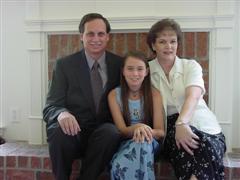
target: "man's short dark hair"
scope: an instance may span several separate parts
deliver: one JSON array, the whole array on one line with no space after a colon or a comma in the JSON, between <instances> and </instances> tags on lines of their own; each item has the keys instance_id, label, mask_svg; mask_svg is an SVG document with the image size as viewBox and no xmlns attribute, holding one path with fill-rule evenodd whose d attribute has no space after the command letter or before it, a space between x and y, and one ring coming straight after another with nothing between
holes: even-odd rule
<instances>
[{"instance_id":1,"label":"man's short dark hair","mask_svg":"<svg viewBox=\"0 0 240 180\"><path fill-rule=\"evenodd\" d=\"M111 30L110 24L107 19L100 14L96 13L91 13L84 15L79 25L79 31L80 33L84 33L84 29L85 23L89 22L96 19L102 19L104 22L106 26L106 31L108 34Z\"/></svg>"}]
</instances>

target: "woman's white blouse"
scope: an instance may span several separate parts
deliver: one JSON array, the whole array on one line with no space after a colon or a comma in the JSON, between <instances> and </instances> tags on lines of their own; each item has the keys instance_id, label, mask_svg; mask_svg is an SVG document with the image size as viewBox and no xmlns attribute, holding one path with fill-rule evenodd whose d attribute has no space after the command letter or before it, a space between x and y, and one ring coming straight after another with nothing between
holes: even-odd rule
<instances>
[{"instance_id":1,"label":"woman's white blouse","mask_svg":"<svg viewBox=\"0 0 240 180\"><path fill-rule=\"evenodd\" d=\"M161 93L163 101L163 105L165 114L165 120L167 115L167 108L169 100L171 101L171 106L173 102L174 103L179 113L180 113L185 100L185 91L187 87L192 86L199 86L202 90L202 96L205 92L204 83L202 76L202 69L200 65L194 60L181 59L176 56L174 65L171 70L169 74L170 83L167 79L165 75L163 70L157 60L157 58L149 62L150 68L151 78L153 86L158 89ZM216 117L209 109L204 100L201 96L194 112L191 121L191 125L204 132L211 134L217 134L221 132L221 127L217 121Z\"/></svg>"}]
</instances>

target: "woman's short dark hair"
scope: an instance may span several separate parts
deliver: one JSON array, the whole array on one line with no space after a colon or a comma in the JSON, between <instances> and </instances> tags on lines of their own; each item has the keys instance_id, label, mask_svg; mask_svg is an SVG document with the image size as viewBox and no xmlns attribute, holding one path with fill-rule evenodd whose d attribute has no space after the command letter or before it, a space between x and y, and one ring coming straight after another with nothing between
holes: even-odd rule
<instances>
[{"instance_id":1,"label":"woman's short dark hair","mask_svg":"<svg viewBox=\"0 0 240 180\"><path fill-rule=\"evenodd\" d=\"M155 52L152 48L152 44L154 44L155 43L159 33L163 31L164 30L171 30L175 31L176 35L177 35L177 39L178 43L180 43L182 39L182 33L180 25L174 20L172 19L166 18L159 21L152 25L151 29L149 31L147 38L147 43L150 49L154 52Z\"/></svg>"},{"instance_id":2,"label":"woman's short dark hair","mask_svg":"<svg viewBox=\"0 0 240 180\"><path fill-rule=\"evenodd\" d=\"M102 19L104 22L106 26L106 31L108 34L111 30L110 24L107 19L100 14L96 13L91 13L84 15L81 20L79 26L79 31L80 33L84 33L84 27L86 23L96 19Z\"/></svg>"}]
</instances>

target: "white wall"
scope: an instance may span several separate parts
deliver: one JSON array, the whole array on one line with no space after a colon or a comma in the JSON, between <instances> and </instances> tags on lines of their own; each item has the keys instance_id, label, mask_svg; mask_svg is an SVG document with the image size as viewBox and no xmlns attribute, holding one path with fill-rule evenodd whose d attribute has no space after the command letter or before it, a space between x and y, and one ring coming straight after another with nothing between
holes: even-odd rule
<instances>
[{"instance_id":1,"label":"white wall","mask_svg":"<svg viewBox=\"0 0 240 180\"><path fill-rule=\"evenodd\" d=\"M0 41L1 39L0 43L0 127L3 127L3 123L2 110L3 108L2 89L1 87L3 87L3 68L2 70L3 64L2 66L3 62L3 31L2 33L3 22L2 17L3 13L1 12L3 12L2 8L3 10L2 0L0 0ZM0 134L2 134L2 131L0 131L1 132Z\"/></svg>"},{"instance_id":2,"label":"white wall","mask_svg":"<svg viewBox=\"0 0 240 180\"><path fill-rule=\"evenodd\" d=\"M196 0L184 0L180 1L174 0L157 0L153 1L139 0L122 0L124 1L116 0L92 0L84 1L86 0L75 1L71 1L71 3L68 1L58 1L58 3L55 1L49 1L41 1L41 14L43 19L59 19L60 17L67 18L71 18L75 17L80 18L84 14L90 12L98 12L103 14L108 17L118 17L141 16L155 16L156 14L160 16L172 16L176 15L180 16L187 15L211 15L215 13L216 4L214 0L206 0L202 1ZM229 8L227 4L226 9Z\"/></svg>"},{"instance_id":3,"label":"white wall","mask_svg":"<svg viewBox=\"0 0 240 180\"><path fill-rule=\"evenodd\" d=\"M1 87L0 92L0 97L3 105L0 110L1 115L0 124L6 126L6 130L5 135L7 139L27 140L31 143L42 143L42 121L41 111L47 89L47 49L46 38L48 33L55 33L60 31L75 32L77 31L79 21L84 14L90 12L98 12L108 17L114 30L127 29L145 29L150 27L154 22L160 18L168 16L176 18L185 30L199 30L210 31L211 35L210 50L210 101L212 110L216 113L227 137L228 147L240 147L239 137L240 119L239 103L240 99L239 94L240 89L239 56L238 50L240 42L238 33L240 29L239 1L235 0L224 1L220 0L206 0L202 1L196 0L189 1L185 0L180 1L172 0L167 1L163 0L148 1L138 0L123 1L115 0L107 0L103 1L97 0L81 0L77 1L53 0L11 1L9 2L2 0L2 12L1 31L3 35L1 39L2 45L3 58L0 62L1 75L0 82ZM17 122L12 121L15 112L17 112ZM236 27L232 24L239 23Z\"/></svg>"},{"instance_id":4,"label":"white wall","mask_svg":"<svg viewBox=\"0 0 240 180\"><path fill-rule=\"evenodd\" d=\"M233 118L234 124L232 134L233 140L232 145L233 143L233 147L240 147L240 140L239 136L240 126L240 50L239 52L240 48L240 1L237 1L236 10L236 17L235 21L236 25L236 29L234 34L235 40L236 38L235 45L235 54L234 59L235 57L234 66L234 72L233 70L235 80L233 84L234 88L233 95L234 93L233 110Z\"/></svg>"},{"instance_id":5,"label":"white wall","mask_svg":"<svg viewBox=\"0 0 240 180\"><path fill-rule=\"evenodd\" d=\"M28 115L29 97L29 68L26 47L27 34L25 30L25 6L23 2L14 1L5 1L3 0L1 4L2 6L1 12L2 26L2 35L1 40L2 46L2 65L1 69L2 79L1 87L2 95L2 110L1 119L3 124L6 128L6 138L11 139L24 140L28 139L28 127L27 119Z\"/></svg>"}]
</instances>

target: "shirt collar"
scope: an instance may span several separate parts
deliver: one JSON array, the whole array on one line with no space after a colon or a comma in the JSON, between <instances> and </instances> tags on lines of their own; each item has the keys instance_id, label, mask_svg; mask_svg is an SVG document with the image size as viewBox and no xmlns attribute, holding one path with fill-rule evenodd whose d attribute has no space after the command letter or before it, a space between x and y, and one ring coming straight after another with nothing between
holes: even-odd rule
<instances>
[{"instance_id":1,"label":"shirt collar","mask_svg":"<svg viewBox=\"0 0 240 180\"><path fill-rule=\"evenodd\" d=\"M162 68L157 59L158 58L155 58L152 63L151 74L157 73L161 75L162 76L164 76L164 72ZM171 71L173 70L174 74L177 73L178 73L182 74L183 72L183 68L180 58L177 56L176 56L174 64Z\"/></svg>"},{"instance_id":2,"label":"shirt collar","mask_svg":"<svg viewBox=\"0 0 240 180\"><path fill-rule=\"evenodd\" d=\"M104 69L105 65L105 63L106 53L104 52L102 56L98 59L97 60L93 59L85 50L85 53L88 65L90 69L92 69L94 62L97 61L100 67L100 69Z\"/></svg>"}]
</instances>

